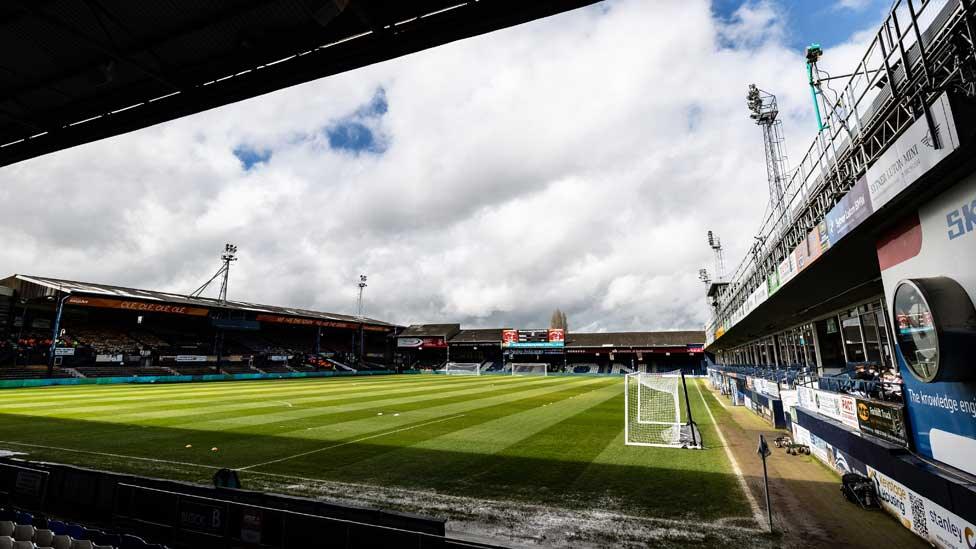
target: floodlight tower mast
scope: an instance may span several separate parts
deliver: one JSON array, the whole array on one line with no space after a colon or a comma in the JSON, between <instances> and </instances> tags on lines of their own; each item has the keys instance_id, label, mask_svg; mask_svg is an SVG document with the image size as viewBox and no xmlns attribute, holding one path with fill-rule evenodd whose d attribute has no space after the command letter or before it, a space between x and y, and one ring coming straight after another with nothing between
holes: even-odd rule
<instances>
[{"instance_id":1,"label":"floodlight tower mast","mask_svg":"<svg viewBox=\"0 0 976 549\"><path fill-rule=\"evenodd\" d=\"M786 178L788 170L787 159L784 151L785 140L782 123L778 118L778 108L775 96L759 89L755 84L750 84L747 96L747 105L751 113L750 117L762 128L764 141L764 152L768 179L770 207L774 220L774 227L785 223L785 204L784 199Z\"/></svg>"},{"instance_id":2,"label":"floodlight tower mast","mask_svg":"<svg viewBox=\"0 0 976 549\"><path fill-rule=\"evenodd\" d=\"M226 305L227 299L228 282L230 266L231 262L236 261L237 246L228 242L225 246L225 250L221 257L222 262L224 263L223 270L223 276L220 290L219 299L221 304Z\"/></svg>"},{"instance_id":3,"label":"floodlight tower mast","mask_svg":"<svg viewBox=\"0 0 976 549\"><path fill-rule=\"evenodd\" d=\"M713 251L715 260L715 282L723 282L725 277L725 266L724 253L720 238L714 234L710 229L707 234L708 243Z\"/></svg>"},{"instance_id":4,"label":"floodlight tower mast","mask_svg":"<svg viewBox=\"0 0 976 549\"><path fill-rule=\"evenodd\" d=\"M360 277L360 281L358 285L359 290L358 301L358 315L360 334L360 357L359 357L361 364L364 360L365 353L364 346L364 291L367 286L366 282L368 277L363 273Z\"/></svg>"}]
</instances>

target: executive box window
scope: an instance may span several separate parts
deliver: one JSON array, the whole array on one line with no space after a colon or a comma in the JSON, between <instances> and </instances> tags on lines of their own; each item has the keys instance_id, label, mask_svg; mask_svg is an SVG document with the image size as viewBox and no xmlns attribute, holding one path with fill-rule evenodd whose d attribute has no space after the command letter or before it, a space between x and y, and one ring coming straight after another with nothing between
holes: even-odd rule
<instances>
[{"instance_id":1,"label":"executive box window","mask_svg":"<svg viewBox=\"0 0 976 549\"><path fill-rule=\"evenodd\" d=\"M821 363L824 368L846 368L846 362L843 342L838 324L837 317L830 317L820 320L815 323L817 337L821 358Z\"/></svg>"},{"instance_id":2,"label":"executive box window","mask_svg":"<svg viewBox=\"0 0 976 549\"><path fill-rule=\"evenodd\" d=\"M856 310L840 315L842 331L846 353L847 362L866 362L863 337L860 320Z\"/></svg>"}]
</instances>

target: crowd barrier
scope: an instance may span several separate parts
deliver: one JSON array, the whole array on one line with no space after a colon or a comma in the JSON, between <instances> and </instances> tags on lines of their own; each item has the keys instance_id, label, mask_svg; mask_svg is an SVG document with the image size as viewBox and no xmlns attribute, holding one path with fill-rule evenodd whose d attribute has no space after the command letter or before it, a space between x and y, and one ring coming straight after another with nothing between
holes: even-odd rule
<instances>
[{"instance_id":1,"label":"crowd barrier","mask_svg":"<svg viewBox=\"0 0 976 549\"><path fill-rule=\"evenodd\" d=\"M53 378L31 379L0 380L0 389L6 389L32 387L121 384L186 383L191 382L286 379L383 375L391 375L397 373L391 370L374 370L353 372L343 371L311 372L226 374L182 375L160 376L136 376L114 377L76 378ZM408 370L403 373L416 373Z\"/></svg>"},{"instance_id":2,"label":"crowd barrier","mask_svg":"<svg viewBox=\"0 0 976 549\"><path fill-rule=\"evenodd\" d=\"M464 542L445 537L445 521L411 514L342 505L319 500L238 489L221 488L99 471L72 466L0 458L0 503L56 518L138 535L175 548L207 548L270 547L293 548L318 547L400 547L429 548L492 547L484 544Z\"/></svg>"}]
</instances>

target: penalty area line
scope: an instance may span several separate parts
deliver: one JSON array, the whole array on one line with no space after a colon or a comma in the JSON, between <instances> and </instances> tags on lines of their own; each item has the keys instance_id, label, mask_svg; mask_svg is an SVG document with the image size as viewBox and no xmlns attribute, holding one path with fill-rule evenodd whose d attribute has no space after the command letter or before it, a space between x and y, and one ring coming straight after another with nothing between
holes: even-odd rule
<instances>
[{"instance_id":1,"label":"penalty area line","mask_svg":"<svg viewBox=\"0 0 976 549\"><path fill-rule=\"evenodd\" d=\"M304 452L281 458L251 465L236 469L242 471L273 464L321 452L368 440L414 429L421 427L455 419L465 416L467 414L460 414L398 429L375 434L313 450Z\"/></svg>"},{"instance_id":2,"label":"penalty area line","mask_svg":"<svg viewBox=\"0 0 976 549\"><path fill-rule=\"evenodd\" d=\"M715 428L725 453L731 464L734 472L747 499L752 511L754 519L759 527L764 531L768 531L765 518L755 498L749 488L746 482L742 471L737 461L732 453L719 425L714 416L707 401L706 401L699 382L695 384L700 397L711 420Z\"/></svg>"}]
</instances>

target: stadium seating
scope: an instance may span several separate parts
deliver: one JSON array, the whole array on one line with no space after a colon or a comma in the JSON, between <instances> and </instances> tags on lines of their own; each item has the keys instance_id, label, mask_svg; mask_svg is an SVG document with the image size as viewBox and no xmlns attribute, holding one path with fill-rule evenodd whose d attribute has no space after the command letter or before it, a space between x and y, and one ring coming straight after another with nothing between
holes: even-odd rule
<instances>
[{"instance_id":1,"label":"stadium seating","mask_svg":"<svg viewBox=\"0 0 976 549\"><path fill-rule=\"evenodd\" d=\"M85 367L79 366L74 369L85 377L126 377L149 376L165 376L172 375L171 369L158 367L134 367L112 366L89 366Z\"/></svg>"},{"instance_id":2,"label":"stadium seating","mask_svg":"<svg viewBox=\"0 0 976 549\"><path fill-rule=\"evenodd\" d=\"M164 546L150 543L139 537L128 534L109 533L76 524L68 524L58 520L52 520L39 516L35 517L29 513L0 508L0 549L168 549Z\"/></svg>"},{"instance_id":3,"label":"stadium seating","mask_svg":"<svg viewBox=\"0 0 976 549\"><path fill-rule=\"evenodd\" d=\"M37 379L47 377L47 366L27 366L25 367L0 367L0 380L7 379ZM72 377L71 374L59 368L55 368L54 373L52 377L61 378Z\"/></svg>"},{"instance_id":4,"label":"stadium seating","mask_svg":"<svg viewBox=\"0 0 976 549\"><path fill-rule=\"evenodd\" d=\"M175 365L172 369L176 371L181 375L208 375L217 373L214 364L192 365Z\"/></svg>"},{"instance_id":5,"label":"stadium seating","mask_svg":"<svg viewBox=\"0 0 976 549\"><path fill-rule=\"evenodd\" d=\"M594 363L582 363L580 364L576 364L571 366L571 372L575 374L594 374L599 372L600 366Z\"/></svg>"},{"instance_id":6,"label":"stadium seating","mask_svg":"<svg viewBox=\"0 0 976 549\"><path fill-rule=\"evenodd\" d=\"M259 373L258 371L247 364L226 364L221 367L221 371L226 374L250 374Z\"/></svg>"}]
</instances>

